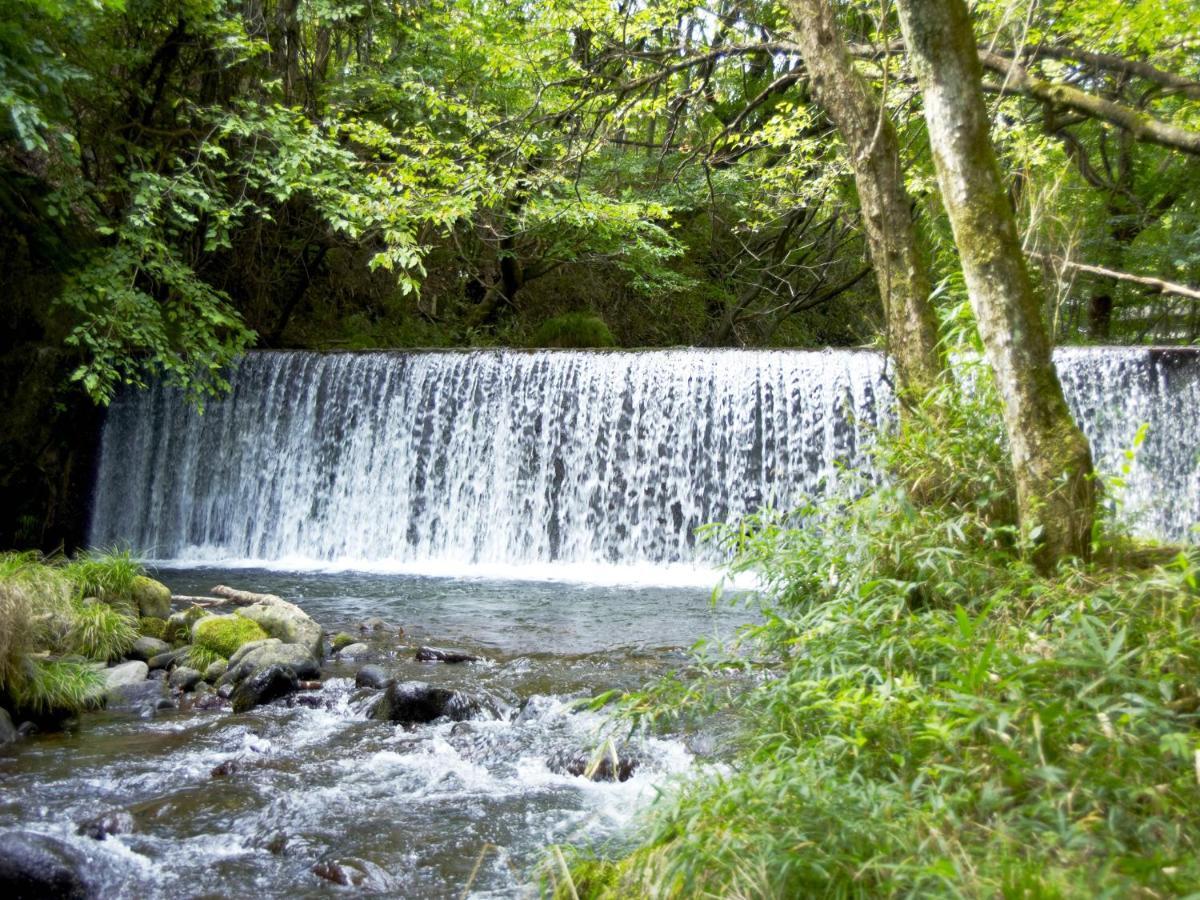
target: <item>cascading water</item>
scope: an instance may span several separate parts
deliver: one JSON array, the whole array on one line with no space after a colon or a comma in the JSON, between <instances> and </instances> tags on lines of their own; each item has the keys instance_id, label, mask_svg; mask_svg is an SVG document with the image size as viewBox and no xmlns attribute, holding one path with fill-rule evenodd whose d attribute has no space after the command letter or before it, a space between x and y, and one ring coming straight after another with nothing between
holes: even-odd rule
<instances>
[{"instance_id":1,"label":"cascading water","mask_svg":"<svg viewBox=\"0 0 1200 900\"><path fill-rule=\"evenodd\" d=\"M129 544L157 558L330 564L350 567L575 564L659 565L697 561L695 526L733 518L767 503L785 505L800 492L817 490L844 467L862 466L871 429L892 404L882 358L869 351L664 351L631 352L440 352L333 354L270 352L249 354L233 375L231 394L199 415L163 386L123 396L111 409L104 437L91 537L93 545ZM1180 539L1200 517L1200 359L1184 351L1097 348L1060 350L1056 356L1068 398L1090 439L1101 471L1119 475L1140 424L1149 424L1148 436L1125 479L1124 511L1142 532Z\"/></svg>"}]
</instances>

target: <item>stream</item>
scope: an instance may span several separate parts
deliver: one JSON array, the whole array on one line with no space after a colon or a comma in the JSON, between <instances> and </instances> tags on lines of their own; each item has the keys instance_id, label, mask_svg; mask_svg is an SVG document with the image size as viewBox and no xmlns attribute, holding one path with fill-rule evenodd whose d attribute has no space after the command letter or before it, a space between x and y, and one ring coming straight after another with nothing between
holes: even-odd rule
<instances>
[{"instance_id":1,"label":"stream","mask_svg":"<svg viewBox=\"0 0 1200 900\"><path fill-rule=\"evenodd\" d=\"M297 603L328 630L363 636L371 652L357 661L329 660L321 688L238 716L224 710L130 708L85 714L70 731L34 736L0 755L0 829L20 827L58 835L88 849L110 897L232 897L263 891L273 896L318 896L341 890L330 879L348 873L370 892L407 897L516 897L536 892L531 880L548 844L564 842L597 846L622 841L636 812L653 799L657 787L715 752L713 735L637 738L625 754L637 764L626 781L594 781L565 769L563 761L588 759L604 735L605 718L572 702L615 688L634 688L687 662L686 648L701 637L728 635L749 616L744 608L711 604L708 590L693 587L609 586L351 573L299 573L191 568L156 572L178 594L202 594L219 582L280 595ZM362 663L375 663L400 679L419 679L485 698L489 710L467 722L441 722L408 728L367 718L374 692L354 687L354 674ZM421 645L453 647L484 658L458 665L416 662L415 651ZM75 833L80 822L120 815L126 827L101 842ZM370 616L404 628L361 631Z\"/></svg>"}]
</instances>

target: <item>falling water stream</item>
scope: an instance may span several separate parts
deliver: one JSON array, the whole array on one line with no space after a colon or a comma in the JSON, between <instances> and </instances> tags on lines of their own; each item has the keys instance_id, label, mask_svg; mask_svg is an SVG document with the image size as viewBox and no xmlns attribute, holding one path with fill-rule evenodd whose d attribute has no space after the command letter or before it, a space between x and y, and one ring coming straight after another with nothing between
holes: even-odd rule
<instances>
[{"instance_id":1,"label":"falling water stream","mask_svg":"<svg viewBox=\"0 0 1200 900\"><path fill-rule=\"evenodd\" d=\"M561 764L602 744L606 720L573 702L613 688L632 688L686 663L685 649L698 638L727 635L750 615L745 609L708 603L719 555L696 536L695 528L824 489L847 470L867 467L872 430L890 413L892 397L882 357L868 352L666 350L624 353L486 351L340 354L250 353L233 373L231 393L199 414L162 385L117 399L105 425L90 541L140 548L177 593L197 594L222 581L291 598L330 631L348 630L367 638L367 657L330 663L321 690L237 716L221 710L122 708L85 716L73 731L36 737L0 758L0 829L18 826L55 834L88 848L111 896L319 895L336 889L313 870L348 859L381 895L506 897L524 894L545 845L562 841L602 844L626 840L631 819L665 781L721 758L720 724L696 734L636 738L621 748L637 765L625 782L593 782ZM1200 518L1200 360L1188 352L1099 348L1062 350L1055 358L1071 405L1108 480L1121 478L1120 513L1140 532L1181 541ZM370 693L353 687L354 671L365 659L398 676L444 684L488 699L477 719L406 728L367 719ZM74 835L77 823L113 812L127 814L132 829L101 842ZM484 659L457 666L416 662L412 651L422 644L455 645ZM360 632L368 617L380 617L405 629ZM1148 425L1138 452L1128 455L1142 424Z\"/></svg>"}]
</instances>

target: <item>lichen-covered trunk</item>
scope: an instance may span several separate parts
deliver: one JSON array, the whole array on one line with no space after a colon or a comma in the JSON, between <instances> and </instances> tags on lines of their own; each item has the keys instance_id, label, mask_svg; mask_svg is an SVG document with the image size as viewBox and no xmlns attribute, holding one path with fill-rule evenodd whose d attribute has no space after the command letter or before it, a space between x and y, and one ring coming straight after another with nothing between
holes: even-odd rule
<instances>
[{"instance_id":1,"label":"lichen-covered trunk","mask_svg":"<svg viewBox=\"0 0 1200 900\"><path fill-rule=\"evenodd\" d=\"M896 133L888 116L882 113L869 85L858 72L836 26L828 0L789 0L789 8L816 99L832 120L848 150L856 181L864 228L886 316L888 348L897 366L897 386L903 399L920 399L934 386L945 368L939 347L936 320L929 298L931 288L928 266L919 249L910 200L905 189Z\"/></svg>"},{"instance_id":2,"label":"lichen-covered trunk","mask_svg":"<svg viewBox=\"0 0 1200 900\"><path fill-rule=\"evenodd\" d=\"M982 96L980 63L968 13L964 0L898 0L901 25L910 60L922 90L925 115L942 197L951 223L975 317L1001 398L1016 478L1021 523L1027 534L1039 540L1037 559L1045 567L1068 555L1085 555L1089 549L1095 497L1088 443L1069 413L1051 358L1050 343L1018 237L1014 214L1007 199L990 136L988 119Z\"/></svg>"}]
</instances>

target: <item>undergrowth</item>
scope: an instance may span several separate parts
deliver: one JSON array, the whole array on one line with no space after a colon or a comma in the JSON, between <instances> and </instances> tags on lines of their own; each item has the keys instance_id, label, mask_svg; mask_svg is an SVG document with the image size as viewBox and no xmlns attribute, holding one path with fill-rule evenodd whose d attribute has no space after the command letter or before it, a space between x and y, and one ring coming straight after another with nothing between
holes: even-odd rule
<instances>
[{"instance_id":1,"label":"undergrowth","mask_svg":"<svg viewBox=\"0 0 1200 900\"><path fill-rule=\"evenodd\" d=\"M1174 896L1200 890L1200 553L1194 548L1130 555L1128 538L1098 534L1093 561L1064 563L1052 576L1036 572L1014 522L1013 489L993 407L984 392L966 400L951 390L940 398L939 429L913 427L926 412L916 410L903 431L880 441L889 481L809 502L788 514L765 512L710 534L732 552L735 572L753 571L760 578L763 618L721 653L709 647L686 680L674 677L625 700L624 712L637 726L681 728L732 707L741 722L735 750L724 766L710 766L666 789L643 820L636 849L611 857L580 849L556 852L542 873L548 893L584 897L1006 896L1010 897Z\"/></svg>"},{"instance_id":2,"label":"undergrowth","mask_svg":"<svg viewBox=\"0 0 1200 900\"><path fill-rule=\"evenodd\" d=\"M39 554L0 554L0 703L23 713L37 715L71 713L100 704L103 692L104 677L87 664L118 659L128 651L138 636L138 622L130 596L133 579L143 571L128 553L88 554L73 559L43 558Z\"/></svg>"}]
</instances>

